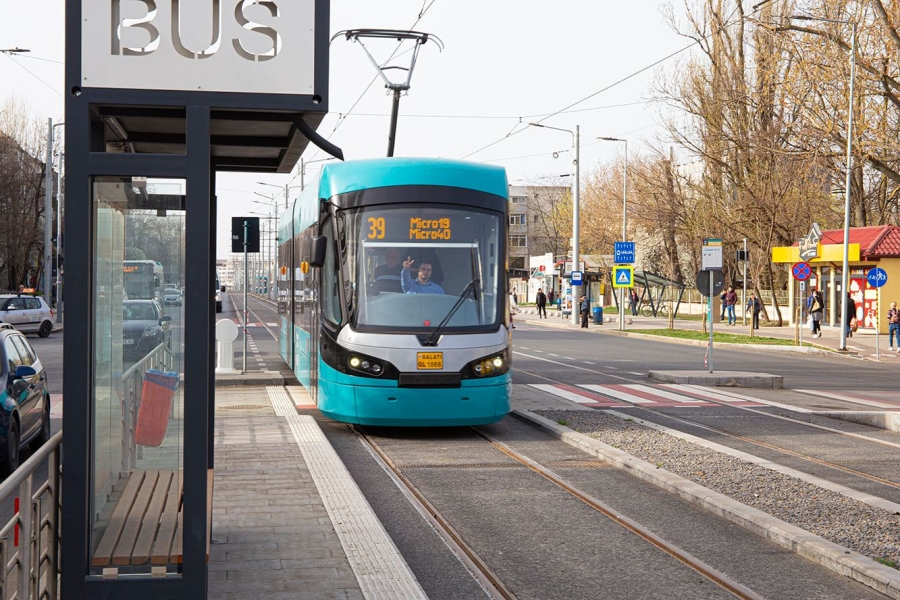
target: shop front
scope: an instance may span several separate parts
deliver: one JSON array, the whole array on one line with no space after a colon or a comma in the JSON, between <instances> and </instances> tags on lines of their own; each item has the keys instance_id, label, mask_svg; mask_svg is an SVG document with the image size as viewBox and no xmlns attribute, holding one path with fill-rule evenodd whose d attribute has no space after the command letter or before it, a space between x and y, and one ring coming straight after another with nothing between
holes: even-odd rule
<instances>
[{"instance_id":1,"label":"shop front","mask_svg":"<svg viewBox=\"0 0 900 600\"><path fill-rule=\"evenodd\" d=\"M856 317L861 328L873 331L877 325L880 333L887 333L888 327L886 316L890 301L900 301L900 227L886 225L874 227L850 228L847 254L849 271L848 291L856 306ZM819 231L815 225L808 235L796 245L788 247L777 247L772 250L773 263L791 266L800 262L807 262L811 268L811 276L803 283L792 277L788 281L789 303L787 314L791 325L807 321L806 302L813 290L821 290L825 305L823 324L827 326L839 326L841 322L842 292L841 286L844 251L843 230ZM867 276L870 270L876 267L883 268L888 275L887 283L879 291L868 283Z\"/></svg>"}]
</instances>

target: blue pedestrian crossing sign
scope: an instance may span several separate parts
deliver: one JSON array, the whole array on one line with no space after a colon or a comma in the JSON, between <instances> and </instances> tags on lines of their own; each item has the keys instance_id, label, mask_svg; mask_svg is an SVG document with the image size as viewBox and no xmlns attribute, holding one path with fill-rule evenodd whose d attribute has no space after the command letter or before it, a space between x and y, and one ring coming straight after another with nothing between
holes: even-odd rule
<instances>
[{"instance_id":1,"label":"blue pedestrian crossing sign","mask_svg":"<svg viewBox=\"0 0 900 600\"><path fill-rule=\"evenodd\" d=\"M869 270L867 274L867 280L870 286L877 288L882 287L887 281L887 275L886 270L876 267Z\"/></svg>"},{"instance_id":2,"label":"blue pedestrian crossing sign","mask_svg":"<svg viewBox=\"0 0 900 600\"><path fill-rule=\"evenodd\" d=\"M629 288L634 287L634 270L633 266L617 265L613 267L613 279L612 286L615 288Z\"/></svg>"}]
</instances>

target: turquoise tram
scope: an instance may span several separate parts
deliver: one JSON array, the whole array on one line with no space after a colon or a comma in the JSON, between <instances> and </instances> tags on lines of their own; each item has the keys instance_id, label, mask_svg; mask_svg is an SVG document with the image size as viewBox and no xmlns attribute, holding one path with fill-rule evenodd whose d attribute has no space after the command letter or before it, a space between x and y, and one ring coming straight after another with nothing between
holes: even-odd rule
<instances>
[{"instance_id":1,"label":"turquoise tram","mask_svg":"<svg viewBox=\"0 0 900 600\"><path fill-rule=\"evenodd\" d=\"M327 164L286 211L279 230L279 274L280 352L324 415L339 421L365 425L400 426L450 426L484 424L500 421L510 410L510 325L507 279L508 184L504 168L442 159L386 158Z\"/></svg>"}]
</instances>

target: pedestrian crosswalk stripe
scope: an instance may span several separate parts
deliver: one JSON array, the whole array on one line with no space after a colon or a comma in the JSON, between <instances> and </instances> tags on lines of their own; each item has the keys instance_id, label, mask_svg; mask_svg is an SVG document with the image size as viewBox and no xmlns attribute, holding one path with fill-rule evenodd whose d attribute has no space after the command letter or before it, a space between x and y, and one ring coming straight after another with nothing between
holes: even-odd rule
<instances>
[{"instance_id":1,"label":"pedestrian crosswalk stripe","mask_svg":"<svg viewBox=\"0 0 900 600\"><path fill-rule=\"evenodd\" d=\"M581 385L580 387L630 403L635 404L654 404L653 400L645 398L616 389L616 387L626 387L624 386L603 386L586 384L588 385Z\"/></svg>"},{"instance_id":2,"label":"pedestrian crosswalk stripe","mask_svg":"<svg viewBox=\"0 0 900 600\"><path fill-rule=\"evenodd\" d=\"M703 402L703 400L678 394L662 389L639 384L626 386L638 390L642 390L648 393L654 394L658 396L680 402L690 403Z\"/></svg>"},{"instance_id":3,"label":"pedestrian crosswalk stripe","mask_svg":"<svg viewBox=\"0 0 900 600\"><path fill-rule=\"evenodd\" d=\"M791 405L746 396L732 392L721 390L711 390L702 386L690 384L672 384L665 387L691 394L697 397L709 399L718 402L741 402L776 407L795 412L802 413L811 413L816 411Z\"/></svg>"},{"instance_id":4,"label":"pedestrian crosswalk stripe","mask_svg":"<svg viewBox=\"0 0 900 600\"><path fill-rule=\"evenodd\" d=\"M531 387L580 404L592 404L596 402L596 400L587 397L561 388L556 385L550 384L529 384Z\"/></svg>"}]
</instances>

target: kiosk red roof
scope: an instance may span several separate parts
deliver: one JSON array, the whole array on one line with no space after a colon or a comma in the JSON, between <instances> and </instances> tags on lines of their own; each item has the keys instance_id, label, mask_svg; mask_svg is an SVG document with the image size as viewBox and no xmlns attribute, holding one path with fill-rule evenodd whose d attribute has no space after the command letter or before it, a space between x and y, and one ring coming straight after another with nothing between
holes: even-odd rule
<instances>
[{"instance_id":1,"label":"kiosk red roof","mask_svg":"<svg viewBox=\"0 0 900 600\"><path fill-rule=\"evenodd\" d=\"M863 260L876 259L886 257L900 257L900 227L888 225L850 228L849 233L849 244L858 243L860 247L860 255ZM821 244L843 244L844 233L842 229L822 231Z\"/></svg>"}]
</instances>

